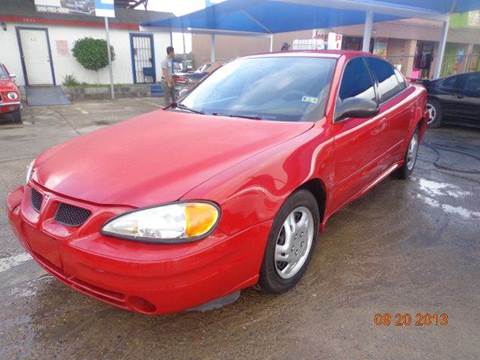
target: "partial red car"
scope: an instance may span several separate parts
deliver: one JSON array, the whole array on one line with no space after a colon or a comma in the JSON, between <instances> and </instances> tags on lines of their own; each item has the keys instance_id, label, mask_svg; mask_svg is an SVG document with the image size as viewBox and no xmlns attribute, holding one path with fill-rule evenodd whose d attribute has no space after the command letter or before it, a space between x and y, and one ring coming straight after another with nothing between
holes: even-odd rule
<instances>
[{"instance_id":1,"label":"partial red car","mask_svg":"<svg viewBox=\"0 0 480 360\"><path fill-rule=\"evenodd\" d=\"M9 73L5 65L0 63L0 116L5 117L9 119L14 122L19 123L21 122L21 109L20 111L21 104L20 97L20 93L14 81L15 77Z\"/></svg>"},{"instance_id":2,"label":"partial red car","mask_svg":"<svg viewBox=\"0 0 480 360\"><path fill-rule=\"evenodd\" d=\"M320 51L267 54L238 59L220 68L176 104L74 139L48 150L31 163L24 185L9 194L7 201L10 222L22 245L43 268L74 289L120 308L148 314L163 314L217 304L246 288L258 284L265 292L282 293L294 287L306 270L316 243L328 219L337 211L391 174L406 179L414 169L418 147L426 128L426 90L422 87L407 83L402 75L384 60L363 52Z\"/></svg>"}]
</instances>

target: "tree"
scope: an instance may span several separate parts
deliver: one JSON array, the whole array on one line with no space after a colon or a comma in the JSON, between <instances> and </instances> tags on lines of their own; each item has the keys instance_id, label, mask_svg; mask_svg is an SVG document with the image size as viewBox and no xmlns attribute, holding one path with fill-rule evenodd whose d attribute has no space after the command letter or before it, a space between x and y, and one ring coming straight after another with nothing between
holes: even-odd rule
<instances>
[{"instance_id":1,"label":"tree","mask_svg":"<svg viewBox=\"0 0 480 360\"><path fill-rule=\"evenodd\" d=\"M72 50L73 55L80 64L85 68L89 70L97 71L107 66L108 64L108 59L107 42L102 39L97 39L86 37L87 38L80 39L76 41ZM115 58L114 49L111 45L111 50L112 62Z\"/></svg>"}]
</instances>

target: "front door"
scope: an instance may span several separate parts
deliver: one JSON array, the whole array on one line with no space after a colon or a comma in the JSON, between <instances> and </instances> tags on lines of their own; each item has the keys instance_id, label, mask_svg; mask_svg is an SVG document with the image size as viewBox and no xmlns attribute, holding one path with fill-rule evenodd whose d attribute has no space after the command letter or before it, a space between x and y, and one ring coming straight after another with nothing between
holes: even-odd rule
<instances>
[{"instance_id":1,"label":"front door","mask_svg":"<svg viewBox=\"0 0 480 360\"><path fill-rule=\"evenodd\" d=\"M387 139L387 124L386 117L379 115L368 118L339 118L342 101L353 98L362 98L377 101L374 82L363 58L354 58L346 65L337 100L335 122L333 126L334 138L335 163L334 190L332 196L340 207L367 188L383 171L382 157L388 148Z\"/></svg>"},{"instance_id":2,"label":"front door","mask_svg":"<svg viewBox=\"0 0 480 360\"><path fill-rule=\"evenodd\" d=\"M17 37L18 35L23 67L25 74L26 83L28 86L43 85L55 85L54 76L52 70L51 57L48 40L48 34L46 29L24 28L18 28Z\"/></svg>"},{"instance_id":3,"label":"front door","mask_svg":"<svg viewBox=\"0 0 480 360\"><path fill-rule=\"evenodd\" d=\"M156 83L155 59L153 38L153 34L130 34L131 49L132 63L134 83Z\"/></svg>"}]
</instances>

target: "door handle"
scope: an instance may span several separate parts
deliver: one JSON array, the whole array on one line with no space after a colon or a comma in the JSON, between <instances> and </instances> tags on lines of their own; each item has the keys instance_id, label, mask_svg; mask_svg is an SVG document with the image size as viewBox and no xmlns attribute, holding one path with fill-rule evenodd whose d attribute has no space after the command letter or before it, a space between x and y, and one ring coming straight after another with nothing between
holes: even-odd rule
<instances>
[{"instance_id":1,"label":"door handle","mask_svg":"<svg viewBox=\"0 0 480 360\"><path fill-rule=\"evenodd\" d=\"M387 128L387 117L383 117L385 118L381 118L378 123L378 127L377 125L372 131L372 135L377 135L382 132Z\"/></svg>"},{"instance_id":2,"label":"door handle","mask_svg":"<svg viewBox=\"0 0 480 360\"><path fill-rule=\"evenodd\" d=\"M464 95L460 94L458 94L455 96L459 99L460 99L464 98Z\"/></svg>"}]
</instances>

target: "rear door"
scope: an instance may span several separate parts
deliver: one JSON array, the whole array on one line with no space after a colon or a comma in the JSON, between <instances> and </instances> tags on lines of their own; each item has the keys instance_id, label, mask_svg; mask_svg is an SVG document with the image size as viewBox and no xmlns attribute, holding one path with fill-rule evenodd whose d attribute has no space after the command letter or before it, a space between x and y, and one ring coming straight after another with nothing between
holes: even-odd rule
<instances>
[{"instance_id":1,"label":"rear door","mask_svg":"<svg viewBox=\"0 0 480 360\"><path fill-rule=\"evenodd\" d=\"M384 139L386 130L386 124L382 115L366 118L348 118L340 120L334 120L333 126L335 155L334 196L336 203L340 207L370 185L380 174L381 170L378 166L378 161L386 151ZM345 67L337 99L337 109L339 104L349 98L364 98L377 101L375 84L363 58L359 57L349 61Z\"/></svg>"}]
</instances>

